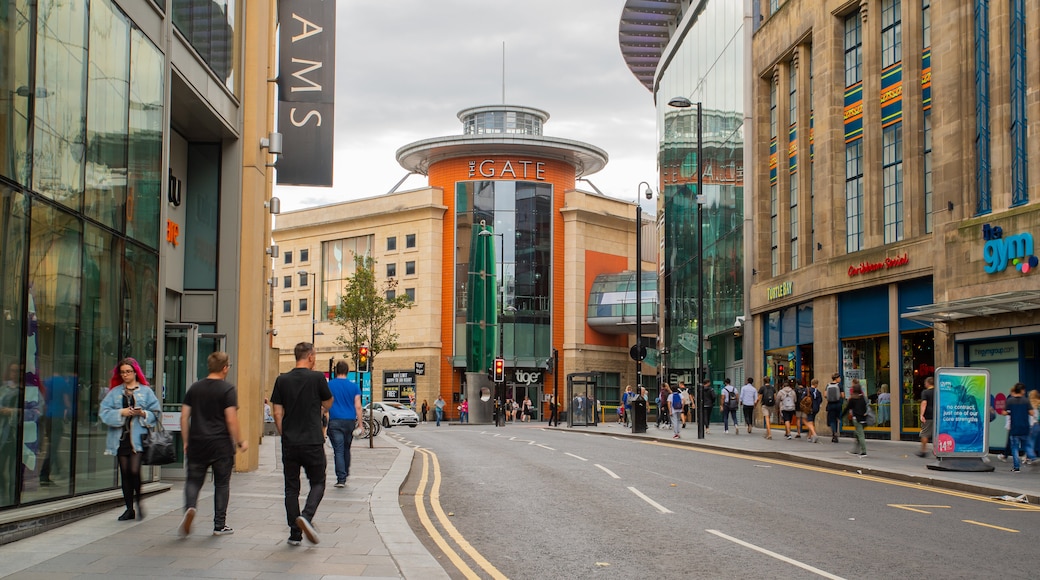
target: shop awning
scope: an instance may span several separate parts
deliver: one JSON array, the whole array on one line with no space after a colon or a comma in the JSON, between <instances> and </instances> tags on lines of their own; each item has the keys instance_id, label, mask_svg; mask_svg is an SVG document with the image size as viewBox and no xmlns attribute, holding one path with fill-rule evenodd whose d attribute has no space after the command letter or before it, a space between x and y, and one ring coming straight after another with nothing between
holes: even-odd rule
<instances>
[{"instance_id":1,"label":"shop awning","mask_svg":"<svg viewBox=\"0 0 1040 580\"><path fill-rule=\"evenodd\" d=\"M908 307L908 312L901 315L902 318L931 323L951 321L968 318L989 316L1040 309L1040 290L1029 290L1002 293L990 296L968 298L912 307Z\"/></svg>"}]
</instances>

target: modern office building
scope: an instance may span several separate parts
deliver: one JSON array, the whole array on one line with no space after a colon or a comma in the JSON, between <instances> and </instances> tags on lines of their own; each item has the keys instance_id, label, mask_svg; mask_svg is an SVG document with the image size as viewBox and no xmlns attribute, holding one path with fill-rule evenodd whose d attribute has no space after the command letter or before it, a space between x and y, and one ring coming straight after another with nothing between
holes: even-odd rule
<instances>
[{"instance_id":1,"label":"modern office building","mask_svg":"<svg viewBox=\"0 0 1040 580\"><path fill-rule=\"evenodd\" d=\"M75 2L15 0L0 2L0 233L4 248L0 298L3 310L0 355L5 374L0 389L0 543L121 503L115 458L104 455L106 429L98 422L98 407L120 358L134 356L167 409L166 423L174 424L185 387L205 372L205 356L217 347L229 351L232 361L263 361L268 348L265 312L270 261L262 254L270 234L268 157L258 143L274 126L267 79L273 77L273 3L226 0L94 0ZM238 384L243 432L259 442L264 364L235 364L229 379ZM256 446L236 459L238 470L256 467ZM158 468L146 468L147 490L160 488ZM161 468L163 477L179 472L177 464Z\"/></svg>"},{"instance_id":2,"label":"modern office building","mask_svg":"<svg viewBox=\"0 0 1040 580\"><path fill-rule=\"evenodd\" d=\"M591 372L597 386L594 396L603 403L619 400L621 387L635 381L635 364L629 357L635 318L635 205L576 189L576 180L595 173L607 163L607 153L587 143L542 135L549 113L529 107L501 105L469 108L458 113L465 131L459 135L431 138L403 146L396 155L405 170L429 176L428 188L284 213L277 217L274 239L283 257L277 262L274 317L282 371L293 366L292 345L314 334L323 370L332 359L353 358L335 339L344 333L327 319L353 272L353 254L375 258L377 281L396 283L389 292L408 294L416 305L398 314L398 350L375 354L372 382L376 400L408 401L413 392L417 406L443 395L452 418L462 397L479 398L480 392L467 390L467 325L494 326L489 353L506 359L506 397L544 403L555 389L563 400L567 373ZM493 319L472 320L471 250L485 238L490 238L487 272L498 304ZM656 259L652 220L644 223L645 302L643 307L646 336L656 333L653 270ZM552 375L552 350L559 352L559 368Z\"/></svg>"},{"instance_id":3,"label":"modern office building","mask_svg":"<svg viewBox=\"0 0 1040 580\"><path fill-rule=\"evenodd\" d=\"M651 92L658 113L660 196L658 203L661 256L659 265L661 330L658 339L669 382L694 379L699 369L718 386L728 377L739 385L751 360L743 345L752 333L743 323L745 314L745 161L749 156L744 74L750 29L743 2L724 0L646 2L641 0L627 0L618 26L622 57L638 80ZM695 106L675 107L676 97ZM703 365L697 361L699 349L704 353ZM698 127L698 102L702 121ZM702 191L698 191L698 168Z\"/></svg>"},{"instance_id":4,"label":"modern office building","mask_svg":"<svg viewBox=\"0 0 1040 580\"><path fill-rule=\"evenodd\" d=\"M1039 177L1028 160L1040 158L1040 143L1028 139L1029 121L1040 118L1040 102L1027 96L1040 86L1040 75L1025 63L1036 47L1027 42L1040 14L1035 4L1014 0L998 5L987 1L873 0L845 1L763 0L754 4L756 25L752 53L754 140L753 191L754 250L749 256L754 273L749 299L758 339L745 347L761 355L761 371L806 382L813 376L828 379L833 371L863 382L879 413L875 435L899 439L917 437L919 392L936 367L961 366L988 368L997 406L1013 384L1020 381L1035 389L1040 378L1037 349L1040 338L1040 292L1034 236L1040 229ZM1006 433L999 421L990 424L990 447L1003 448Z\"/></svg>"}]
</instances>

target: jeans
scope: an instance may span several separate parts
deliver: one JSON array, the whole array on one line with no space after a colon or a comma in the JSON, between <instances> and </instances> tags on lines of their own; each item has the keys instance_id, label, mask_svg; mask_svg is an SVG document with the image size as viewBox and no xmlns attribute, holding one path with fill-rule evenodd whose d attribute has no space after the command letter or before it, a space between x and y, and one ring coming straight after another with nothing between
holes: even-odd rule
<instances>
[{"instance_id":1,"label":"jeans","mask_svg":"<svg viewBox=\"0 0 1040 580\"><path fill-rule=\"evenodd\" d=\"M722 413L723 417L724 431L728 431L729 427L729 419L732 418L734 428L738 427L737 426L737 416L736 409L724 409Z\"/></svg>"},{"instance_id":2,"label":"jeans","mask_svg":"<svg viewBox=\"0 0 1040 580\"><path fill-rule=\"evenodd\" d=\"M840 427L839 422L841 413L842 405L840 401L835 402L828 402L826 407L827 413L827 423L832 432L832 436L837 436L840 432Z\"/></svg>"},{"instance_id":3,"label":"jeans","mask_svg":"<svg viewBox=\"0 0 1040 580\"><path fill-rule=\"evenodd\" d=\"M672 429L675 435L679 435L682 428L682 410L671 410L671 417Z\"/></svg>"},{"instance_id":4,"label":"jeans","mask_svg":"<svg viewBox=\"0 0 1040 580\"><path fill-rule=\"evenodd\" d=\"M864 424L857 420L853 420L853 425L854 423L856 441L853 447L853 453L857 453L866 454L865 436L864 429Z\"/></svg>"},{"instance_id":5,"label":"jeans","mask_svg":"<svg viewBox=\"0 0 1040 580\"><path fill-rule=\"evenodd\" d=\"M1010 442L1010 451L1013 461L1013 466L1015 470L1020 469L1019 449L1024 447L1027 459L1031 462L1036 459L1033 446L1032 438L1028 435L1013 435L1009 436Z\"/></svg>"},{"instance_id":6,"label":"jeans","mask_svg":"<svg viewBox=\"0 0 1040 580\"><path fill-rule=\"evenodd\" d=\"M468 423L468 411L460 411L460 423Z\"/></svg>"},{"instance_id":7,"label":"jeans","mask_svg":"<svg viewBox=\"0 0 1040 580\"><path fill-rule=\"evenodd\" d=\"M350 449L356 423L356 419L330 419L328 427L328 436L332 444L334 459L334 466L337 482L341 483L345 481L349 475L351 458Z\"/></svg>"},{"instance_id":8,"label":"jeans","mask_svg":"<svg viewBox=\"0 0 1040 580\"><path fill-rule=\"evenodd\" d=\"M196 508L199 494L204 484L207 471L212 466L214 482L214 530L225 528L227 510L229 503L230 480L234 462L234 455L227 455L222 457L199 460L186 460L186 478L184 486L185 509L190 508Z\"/></svg>"},{"instance_id":9,"label":"jeans","mask_svg":"<svg viewBox=\"0 0 1040 580\"><path fill-rule=\"evenodd\" d=\"M436 421L436 425L439 427L443 418L443 409L439 407L435 408Z\"/></svg>"},{"instance_id":10,"label":"jeans","mask_svg":"<svg viewBox=\"0 0 1040 580\"><path fill-rule=\"evenodd\" d=\"M290 538L297 539L302 538L302 532L296 524L296 518L303 515L308 521L312 521L324 494L326 473L326 458L323 444L317 445L283 445L282 458L285 489L285 506L287 518L291 533ZM305 471L310 487L302 513L299 504L299 496L301 489L300 472L301 466Z\"/></svg>"}]
</instances>

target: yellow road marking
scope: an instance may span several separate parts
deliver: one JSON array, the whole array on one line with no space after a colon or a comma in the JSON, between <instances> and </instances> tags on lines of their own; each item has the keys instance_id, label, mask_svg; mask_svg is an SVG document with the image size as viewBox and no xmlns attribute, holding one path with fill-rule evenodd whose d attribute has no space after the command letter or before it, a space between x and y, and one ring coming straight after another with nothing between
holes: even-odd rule
<instances>
[{"instance_id":1,"label":"yellow road marking","mask_svg":"<svg viewBox=\"0 0 1040 580\"><path fill-rule=\"evenodd\" d=\"M438 547L444 552L449 559L460 571L467 578L480 580L478 576L452 548L443 537L430 518L423 502L423 491L427 485L428 477L429 457L420 449L419 451L423 461L423 466L420 480L415 497L415 503L420 521Z\"/></svg>"},{"instance_id":2,"label":"yellow road marking","mask_svg":"<svg viewBox=\"0 0 1040 580\"><path fill-rule=\"evenodd\" d=\"M987 497L954 490L932 487L927 487L918 483L905 482L886 478L839 470L832 467L822 467L782 460L691 446L655 441L638 441L643 444L663 446L733 458L788 467L869 481L945 495L955 497L999 505L1006 508L1007 502ZM1019 504L1015 506L1025 511L1040 512L1040 506L1029 504Z\"/></svg>"},{"instance_id":3,"label":"yellow road marking","mask_svg":"<svg viewBox=\"0 0 1040 580\"><path fill-rule=\"evenodd\" d=\"M424 455L424 471L416 501L421 502L422 492L425 488L426 462L427 456L431 461L434 475L429 497L431 506L440 523L448 534L466 554L492 578L504 580L508 578L477 551L452 524L440 504L439 499L439 493L441 481L439 462L435 453L425 449L418 449ZM448 551L442 545L442 550Z\"/></svg>"},{"instance_id":4,"label":"yellow road marking","mask_svg":"<svg viewBox=\"0 0 1040 580\"><path fill-rule=\"evenodd\" d=\"M950 509L952 506L938 505L928 505L906 504L887 504L888 506L924 514L931 514L932 512L916 508L937 508Z\"/></svg>"},{"instance_id":5,"label":"yellow road marking","mask_svg":"<svg viewBox=\"0 0 1040 580\"><path fill-rule=\"evenodd\" d=\"M990 528L1007 532L1012 533L1019 533L1019 530L1012 529L989 524L984 523L972 520L962 520L963 522L980 526Z\"/></svg>"}]
</instances>

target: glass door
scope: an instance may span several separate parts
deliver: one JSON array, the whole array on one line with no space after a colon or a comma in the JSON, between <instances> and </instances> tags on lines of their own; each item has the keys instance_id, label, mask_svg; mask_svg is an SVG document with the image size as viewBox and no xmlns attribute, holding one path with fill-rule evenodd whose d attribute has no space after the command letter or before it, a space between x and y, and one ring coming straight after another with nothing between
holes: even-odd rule
<instances>
[{"instance_id":1,"label":"glass door","mask_svg":"<svg viewBox=\"0 0 1040 580\"><path fill-rule=\"evenodd\" d=\"M207 358L210 353L226 349L226 335L218 333L200 332L199 325L191 323L175 323L166 325L165 334L164 365L162 375L161 395L164 427L168 430L174 432L178 456L176 462L164 467L164 476L183 477L183 446L180 431L180 412L186 391L191 385L208 374L207 365Z\"/></svg>"}]
</instances>

